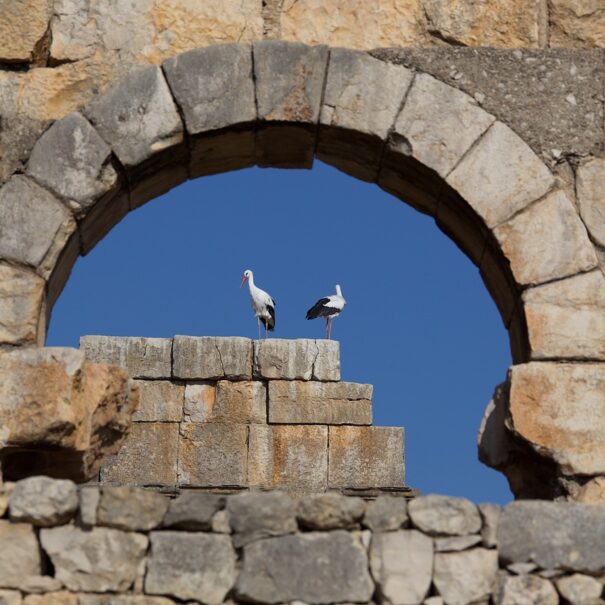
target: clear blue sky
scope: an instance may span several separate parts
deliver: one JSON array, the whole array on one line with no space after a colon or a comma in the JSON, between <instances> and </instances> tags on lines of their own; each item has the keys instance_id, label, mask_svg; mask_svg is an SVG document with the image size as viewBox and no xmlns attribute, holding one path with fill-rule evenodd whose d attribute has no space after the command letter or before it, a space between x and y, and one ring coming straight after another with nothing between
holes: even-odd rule
<instances>
[{"instance_id":1,"label":"clear blue sky","mask_svg":"<svg viewBox=\"0 0 605 605\"><path fill-rule=\"evenodd\" d=\"M256 336L257 327L246 289L238 289L244 269L253 269L257 283L277 300L275 338L323 338L323 321L305 321L305 311L320 297L331 293L338 282L348 303L344 313L335 321L333 335L341 343L342 380L374 384L374 424L406 427L406 483L425 492L464 496L476 501L506 502L512 499L504 476L478 463L476 441L479 422L495 385L503 380L510 361L508 338L496 308L482 282L477 269L436 226L433 221L372 184L363 183L317 161L312 171L255 168L191 181L131 213L87 256L79 259L64 292L56 304L49 330L47 345L78 346L79 337L86 334L168 336L176 334Z\"/></svg>"}]
</instances>

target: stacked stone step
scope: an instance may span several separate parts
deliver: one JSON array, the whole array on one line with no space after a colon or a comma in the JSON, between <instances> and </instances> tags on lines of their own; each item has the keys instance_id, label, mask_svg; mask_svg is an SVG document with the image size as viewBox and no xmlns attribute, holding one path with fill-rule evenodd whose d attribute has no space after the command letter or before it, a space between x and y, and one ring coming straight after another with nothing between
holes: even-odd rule
<instances>
[{"instance_id":1,"label":"stacked stone step","mask_svg":"<svg viewBox=\"0 0 605 605\"><path fill-rule=\"evenodd\" d=\"M390 490L404 492L403 428L372 426L372 385L340 382L340 350L337 341L300 339L296 340L270 339L255 341L239 337L191 337L157 338L86 336L81 339L81 347L87 358L96 362L113 364L125 368L140 388L140 405L133 417L133 426L121 450L103 465L99 479L102 483L221 490L279 487L293 492Z\"/></svg>"}]
</instances>

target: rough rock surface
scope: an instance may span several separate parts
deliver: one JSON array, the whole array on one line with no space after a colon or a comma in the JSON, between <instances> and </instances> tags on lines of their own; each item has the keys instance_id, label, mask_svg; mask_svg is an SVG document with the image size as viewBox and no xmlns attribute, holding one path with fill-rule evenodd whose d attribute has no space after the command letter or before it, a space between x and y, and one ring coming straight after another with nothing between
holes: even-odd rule
<instances>
[{"instance_id":1,"label":"rough rock surface","mask_svg":"<svg viewBox=\"0 0 605 605\"><path fill-rule=\"evenodd\" d=\"M163 526L166 527L196 531L209 531L213 526L213 520L215 513L221 509L224 504L224 497L214 494L210 494L190 492L184 492L175 499L169 501L169 507L163 521Z\"/></svg>"},{"instance_id":2,"label":"rough rock surface","mask_svg":"<svg viewBox=\"0 0 605 605\"><path fill-rule=\"evenodd\" d=\"M267 397L265 384L260 381L242 381L234 382L223 380L216 382L215 397L210 396L206 385L187 385L186 390L187 409L191 418L195 417L196 421L201 422L236 423L259 423L263 424L267 422ZM194 414L190 413L195 405Z\"/></svg>"},{"instance_id":3,"label":"rough rock surface","mask_svg":"<svg viewBox=\"0 0 605 605\"><path fill-rule=\"evenodd\" d=\"M183 409L185 393L185 387L168 381L160 380L139 380L135 381L139 388L139 407L133 415L133 421L140 422L177 422L181 420L183 416Z\"/></svg>"},{"instance_id":4,"label":"rough rock surface","mask_svg":"<svg viewBox=\"0 0 605 605\"><path fill-rule=\"evenodd\" d=\"M216 401L216 387L214 383L206 381L202 382L186 383L185 390L183 412L183 417L185 421L192 422L204 422L213 417L213 412Z\"/></svg>"},{"instance_id":5,"label":"rough rock surface","mask_svg":"<svg viewBox=\"0 0 605 605\"><path fill-rule=\"evenodd\" d=\"M348 497L335 493L326 493L326 494L307 496L301 498L296 509L296 513L299 523L306 527L317 530L348 529L357 526L365 511L365 502L359 498Z\"/></svg>"},{"instance_id":6,"label":"rough rock surface","mask_svg":"<svg viewBox=\"0 0 605 605\"><path fill-rule=\"evenodd\" d=\"M488 548L497 547L497 533L499 520L501 512L501 507L497 505L488 503L478 505L479 510L482 518L483 526L481 531L481 535L483 540L483 545Z\"/></svg>"},{"instance_id":7,"label":"rough rock surface","mask_svg":"<svg viewBox=\"0 0 605 605\"><path fill-rule=\"evenodd\" d=\"M605 186L605 159L599 158L594 158L579 166L577 172L577 195L579 210L588 230L595 242L602 246L605 246L605 203L600 194Z\"/></svg>"},{"instance_id":8,"label":"rough rock surface","mask_svg":"<svg viewBox=\"0 0 605 605\"><path fill-rule=\"evenodd\" d=\"M408 519L407 508L407 504L405 498L396 498L385 496L380 496L368 504L363 520L363 525L371 530L376 532L393 531L405 526Z\"/></svg>"},{"instance_id":9,"label":"rough rock surface","mask_svg":"<svg viewBox=\"0 0 605 605\"><path fill-rule=\"evenodd\" d=\"M410 502L408 508L408 513L414 526L431 535L440 536L452 536L474 534L480 531L482 524L479 512L474 504L466 499L435 495L418 497Z\"/></svg>"},{"instance_id":10,"label":"rough rock surface","mask_svg":"<svg viewBox=\"0 0 605 605\"><path fill-rule=\"evenodd\" d=\"M7 588L19 588L22 582L32 575L41 575L41 557L39 548L33 528L28 524L10 523L5 520L0 520L0 543L2 547L0 551L0 586Z\"/></svg>"},{"instance_id":11,"label":"rough rock surface","mask_svg":"<svg viewBox=\"0 0 605 605\"><path fill-rule=\"evenodd\" d=\"M53 4L52 0L18 0L10 3L10 11L8 6L3 7L3 18L0 22L0 62L27 62L37 59L37 48L46 33L51 15Z\"/></svg>"},{"instance_id":12,"label":"rough rock surface","mask_svg":"<svg viewBox=\"0 0 605 605\"><path fill-rule=\"evenodd\" d=\"M482 542L482 539L480 535L468 535L464 536L438 537L434 538L434 544L435 552L457 552L466 550Z\"/></svg>"},{"instance_id":13,"label":"rough rock surface","mask_svg":"<svg viewBox=\"0 0 605 605\"><path fill-rule=\"evenodd\" d=\"M524 575L504 578L500 585L495 602L499 605L517 605L520 601L525 602L538 603L541 605L558 605L559 598L555 589L550 581L546 579L534 576Z\"/></svg>"},{"instance_id":14,"label":"rough rock surface","mask_svg":"<svg viewBox=\"0 0 605 605\"><path fill-rule=\"evenodd\" d=\"M97 525L132 531L146 531L158 527L161 523L168 508L169 501L167 497L159 493L126 487L102 487L97 510Z\"/></svg>"},{"instance_id":15,"label":"rough rock surface","mask_svg":"<svg viewBox=\"0 0 605 605\"><path fill-rule=\"evenodd\" d=\"M556 581L556 586L559 592L564 599L573 605L586 605L590 603L594 603L602 596L603 590L603 586L601 582L593 577L581 574L573 574L573 575L561 578Z\"/></svg>"}]
</instances>

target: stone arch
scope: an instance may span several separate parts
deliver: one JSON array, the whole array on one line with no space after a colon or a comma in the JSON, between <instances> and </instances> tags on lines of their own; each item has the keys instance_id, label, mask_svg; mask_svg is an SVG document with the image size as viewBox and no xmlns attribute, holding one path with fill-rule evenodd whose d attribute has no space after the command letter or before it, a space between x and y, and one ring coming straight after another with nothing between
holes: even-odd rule
<instances>
[{"instance_id":1,"label":"stone arch","mask_svg":"<svg viewBox=\"0 0 605 605\"><path fill-rule=\"evenodd\" d=\"M386 62L359 51L264 40L253 44L223 44L186 52L157 66L138 67L83 108L51 124L34 146L24 174L14 174L0 190L0 212L5 227L0 232L0 344L15 346L43 345L47 319L78 255L87 253L126 213L187 179L254 165L309 169L315 156L355 177L374 183L432 217L478 267L509 332L514 364L504 402L495 397L483 427L491 434L481 453L485 461L506 471L517 495L530 493L513 485L522 471L519 456L531 451L534 479L548 467L548 482L561 475L577 477L605 474L605 442L596 437L597 458L560 435L598 429L590 426L555 425L547 420L560 412L559 398L568 397L569 415L575 419L601 398L581 385L605 383L605 328L595 317L594 306L605 305L605 282L588 234L563 184L513 130L480 107L472 97L428 75Z\"/></svg>"}]
</instances>

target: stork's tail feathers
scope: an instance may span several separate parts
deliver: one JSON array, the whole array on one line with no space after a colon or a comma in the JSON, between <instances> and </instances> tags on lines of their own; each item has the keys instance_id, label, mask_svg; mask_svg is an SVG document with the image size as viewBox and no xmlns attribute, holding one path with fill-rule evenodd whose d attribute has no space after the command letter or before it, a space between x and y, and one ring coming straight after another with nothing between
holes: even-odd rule
<instances>
[{"instance_id":1,"label":"stork's tail feathers","mask_svg":"<svg viewBox=\"0 0 605 605\"><path fill-rule=\"evenodd\" d=\"M275 327L275 311L273 307L267 305L267 309L270 315L270 318L266 318L262 317L260 319L264 326L268 331L273 331Z\"/></svg>"}]
</instances>

